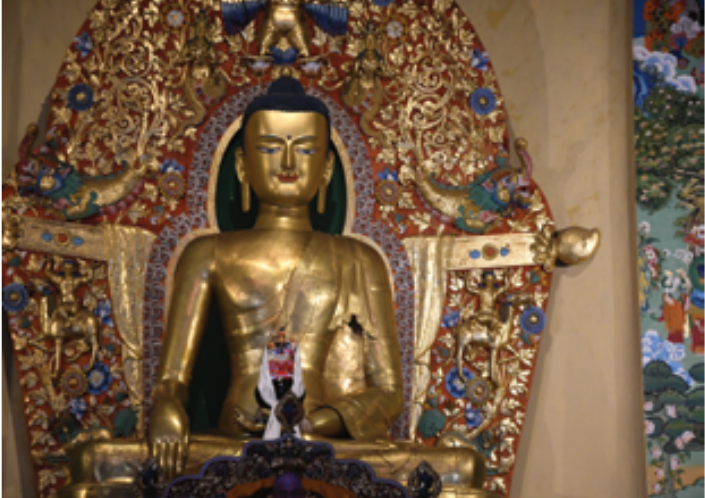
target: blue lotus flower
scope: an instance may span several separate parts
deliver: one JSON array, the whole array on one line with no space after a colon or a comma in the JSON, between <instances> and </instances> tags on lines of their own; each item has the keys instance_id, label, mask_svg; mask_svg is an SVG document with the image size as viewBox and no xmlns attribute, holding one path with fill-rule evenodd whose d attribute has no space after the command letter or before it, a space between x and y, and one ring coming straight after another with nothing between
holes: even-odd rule
<instances>
[{"instance_id":1,"label":"blue lotus flower","mask_svg":"<svg viewBox=\"0 0 705 498\"><path fill-rule=\"evenodd\" d=\"M284 51L277 47L273 47L271 50L271 54L274 61L275 65L281 65L290 64L296 61L298 55L298 51L292 47L286 48L288 49Z\"/></svg>"},{"instance_id":2,"label":"blue lotus flower","mask_svg":"<svg viewBox=\"0 0 705 498\"><path fill-rule=\"evenodd\" d=\"M76 45L76 49L81 53L81 57L85 57L92 51L93 47L93 43L91 37L86 32L82 32L78 37L74 38L74 41Z\"/></svg>"},{"instance_id":3,"label":"blue lotus flower","mask_svg":"<svg viewBox=\"0 0 705 498\"><path fill-rule=\"evenodd\" d=\"M479 426L484 420L483 412L479 409L473 407L472 403L467 403L465 411L465 417L466 423L469 428L473 429Z\"/></svg>"},{"instance_id":4,"label":"blue lotus flower","mask_svg":"<svg viewBox=\"0 0 705 498\"><path fill-rule=\"evenodd\" d=\"M539 307L529 307L523 311L520 317L520 324L523 330L532 334L538 334L545 328L545 314Z\"/></svg>"},{"instance_id":5,"label":"blue lotus flower","mask_svg":"<svg viewBox=\"0 0 705 498\"><path fill-rule=\"evenodd\" d=\"M68 403L69 412L78 418L78 419L82 419L88 408L83 398L78 397L76 398L72 398Z\"/></svg>"},{"instance_id":6,"label":"blue lotus flower","mask_svg":"<svg viewBox=\"0 0 705 498\"><path fill-rule=\"evenodd\" d=\"M180 165L175 159L166 159L161 163L160 168L160 172L163 173L173 172L184 173L184 166Z\"/></svg>"},{"instance_id":7,"label":"blue lotus flower","mask_svg":"<svg viewBox=\"0 0 705 498\"><path fill-rule=\"evenodd\" d=\"M112 318L112 308L110 300L105 300L99 301L97 306L93 313L98 316L102 323L110 327L114 327L114 322Z\"/></svg>"},{"instance_id":8,"label":"blue lotus flower","mask_svg":"<svg viewBox=\"0 0 705 498\"><path fill-rule=\"evenodd\" d=\"M87 85L83 83L75 84L68 92L67 97L68 104L71 109L79 112L88 110L94 104L94 94L92 89Z\"/></svg>"},{"instance_id":9,"label":"blue lotus flower","mask_svg":"<svg viewBox=\"0 0 705 498\"><path fill-rule=\"evenodd\" d=\"M471 59L471 67L479 70L483 71L487 70L489 59L488 53L479 51L478 49L474 49Z\"/></svg>"},{"instance_id":10,"label":"blue lotus flower","mask_svg":"<svg viewBox=\"0 0 705 498\"><path fill-rule=\"evenodd\" d=\"M22 284L16 283L12 283L4 288L2 294L2 306L9 312L20 312L26 307L29 301L29 296L26 289Z\"/></svg>"},{"instance_id":11,"label":"blue lotus flower","mask_svg":"<svg viewBox=\"0 0 705 498\"><path fill-rule=\"evenodd\" d=\"M99 395L107 391L113 379L109 368L106 364L97 362L91 370L86 375L88 383L87 391L91 394L95 395Z\"/></svg>"},{"instance_id":12,"label":"blue lotus flower","mask_svg":"<svg viewBox=\"0 0 705 498\"><path fill-rule=\"evenodd\" d=\"M453 367L446 376L445 383L446 388L450 395L456 398L464 398L466 393L465 388L465 383L458 374L457 367ZM474 376L467 368L463 367L463 373L466 379L469 380Z\"/></svg>"},{"instance_id":13,"label":"blue lotus flower","mask_svg":"<svg viewBox=\"0 0 705 498\"><path fill-rule=\"evenodd\" d=\"M398 173L395 171L393 171L387 168L385 168L382 172L378 173L378 175L379 179L383 181L386 180L391 180L395 182L399 182Z\"/></svg>"},{"instance_id":14,"label":"blue lotus flower","mask_svg":"<svg viewBox=\"0 0 705 498\"><path fill-rule=\"evenodd\" d=\"M452 328L457 326L459 321L459 309L444 316L442 322L442 326L446 328Z\"/></svg>"},{"instance_id":15,"label":"blue lotus flower","mask_svg":"<svg viewBox=\"0 0 705 498\"><path fill-rule=\"evenodd\" d=\"M497 101L495 94L489 88L478 88L471 94L470 101L471 105L475 113L484 116L490 114L495 109Z\"/></svg>"}]
</instances>

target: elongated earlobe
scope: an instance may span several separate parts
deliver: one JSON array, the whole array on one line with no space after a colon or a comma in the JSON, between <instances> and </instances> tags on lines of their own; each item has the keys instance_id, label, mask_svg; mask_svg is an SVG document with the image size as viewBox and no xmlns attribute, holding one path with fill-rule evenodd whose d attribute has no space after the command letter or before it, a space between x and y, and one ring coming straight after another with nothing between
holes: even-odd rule
<instances>
[{"instance_id":1,"label":"elongated earlobe","mask_svg":"<svg viewBox=\"0 0 705 498\"><path fill-rule=\"evenodd\" d=\"M243 149L236 149L235 154L235 166L237 177L241 184L241 192L242 208L243 212L248 212L250 209L250 191L249 184L244 169L244 164Z\"/></svg>"},{"instance_id":2,"label":"elongated earlobe","mask_svg":"<svg viewBox=\"0 0 705 498\"><path fill-rule=\"evenodd\" d=\"M333 170L335 162L335 156L333 152L329 151L326 163L326 166L322 183L319 188L318 197L317 209L318 213L322 214L325 212L326 198L327 189L332 177Z\"/></svg>"}]
</instances>

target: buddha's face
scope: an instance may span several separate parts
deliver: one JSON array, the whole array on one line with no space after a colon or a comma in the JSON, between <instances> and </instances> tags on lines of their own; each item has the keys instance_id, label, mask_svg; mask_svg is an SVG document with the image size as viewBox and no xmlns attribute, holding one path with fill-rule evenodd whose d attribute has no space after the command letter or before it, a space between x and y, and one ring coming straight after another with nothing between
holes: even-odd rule
<instances>
[{"instance_id":1,"label":"buddha's face","mask_svg":"<svg viewBox=\"0 0 705 498\"><path fill-rule=\"evenodd\" d=\"M236 153L236 167L240 180L249 183L261 202L282 206L293 206L306 205L314 196L319 188L329 182L332 172L334 156L328 149L329 132L326 118L318 113L308 112L259 111L253 114L246 124L244 152L240 149Z\"/></svg>"}]
</instances>

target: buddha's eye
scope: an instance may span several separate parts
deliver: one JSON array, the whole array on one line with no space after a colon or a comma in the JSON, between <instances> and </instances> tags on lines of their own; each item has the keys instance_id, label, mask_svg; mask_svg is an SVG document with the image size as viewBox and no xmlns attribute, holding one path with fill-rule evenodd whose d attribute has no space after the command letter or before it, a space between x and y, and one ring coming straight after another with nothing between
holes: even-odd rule
<instances>
[{"instance_id":1,"label":"buddha's eye","mask_svg":"<svg viewBox=\"0 0 705 498\"><path fill-rule=\"evenodd\" d=\"M262 153L265 154L274 154L280 151L282 149L279 147L274 147L260 146L256 148Z\"/></svg>"},{"instance_id":2,"label":"buddha's eye","mask_svg":"<svg viewBox=\"0 0 705 498\"><path fill-rule=\"evenodd\" d=\"M314 148L299 148L298 150L297 148L297 153L308 156L312 155L318 150Z\"/></svg>"}]
</instances>

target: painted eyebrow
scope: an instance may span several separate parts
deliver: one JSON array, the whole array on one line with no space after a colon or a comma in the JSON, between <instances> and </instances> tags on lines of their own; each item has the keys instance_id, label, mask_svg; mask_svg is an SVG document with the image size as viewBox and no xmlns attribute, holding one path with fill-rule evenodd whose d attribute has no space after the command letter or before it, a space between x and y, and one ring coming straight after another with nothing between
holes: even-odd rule
<instances>
[{"instance_id":1,"label":"painted eyebrow","mask_svg":"<svg viewBox=\"0 0 705 498\"><path fill-rule=\"evenodd\" d=\"M275 141L282 142L286 141L284 139L278 136L272 135L261 135L256 138L260 139L269 140Z\"/></svg>"},{"instance_id":2,"label":"painted eyebrow","mask_svg":"<svg viewBox=\"0 0 705 498\"><path fill-rule=\"evenodd\" d=\"M317 139L317 137L316 136L308 135L310 136L305 136L299 137L294 140L294 143L298 143L306 141L313 141Z\"/></svg>"},{"instance_id":3,"label":"painted eyebrow","mask_svg":"<svg viewBox=\"0 0 705 498\"><path fill-rule=\"evenodd\" d=\"M282 137L274 135L260 135L257 139L269 140L281 142L286 141ZM312 135L308 135L306 136L298 137L292 141L296 144L298 143L308 141L313 141L317 139L317 137Z\"/></svg>"}]
</instances>

